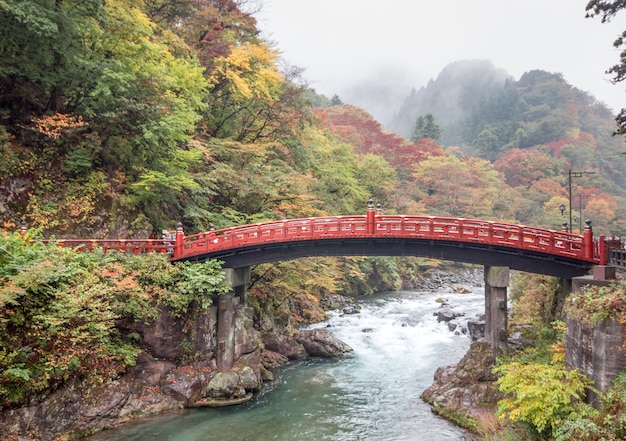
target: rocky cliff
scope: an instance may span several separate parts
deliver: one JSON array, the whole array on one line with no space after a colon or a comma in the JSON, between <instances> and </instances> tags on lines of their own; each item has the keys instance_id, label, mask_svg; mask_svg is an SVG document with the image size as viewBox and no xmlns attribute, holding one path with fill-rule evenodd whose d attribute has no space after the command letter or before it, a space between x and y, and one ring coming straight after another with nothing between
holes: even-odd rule
<instances>
[{"instance_id":1,"label":"rocky cliff","mask_svg":"<svg viewBox=\"0 0 626 441\"><path fill-rule=\"evenodd\" d=\"M471 419L479 419L484 412L493 412L501 395L495 382L498 378L492 372L495 362L495 354L490 344L483 340L473 342L469 350L457 365L444 366L437 369L434 376L434 383L422 393L422 399L433 406L433 411L454 421L463 426L471 426Z\"/></svg>"},{"instance_id":2,"label":"rocky cliff","mask_svg":"<svg viewBox=\"0 0 626 441\"><path fill-rule=\"evenodd\" d=\"M212 307L205 311L195 311L183 317L176 317L163 307L155 322L120 325L120 332L134 336L143 350L134 367L112 381L97 386L85 384L81 379L73 379L65 387L30 401L29 405L0 413L0 438L10 440L30 440L49 441L63 437L70 440L144 416L191 407L228 405L242 402L250 398L254 392L260 390L263 381L273 379L270 369L290 360L334 356L350 350L346 345L336 340L324 330L305 331L291 335L262 333L254 328L253 309L239 304L235 310L236 337L235 342L235 364L228 372L219 371L215 365L217 308Z\"/></svg>"}]
</instances>

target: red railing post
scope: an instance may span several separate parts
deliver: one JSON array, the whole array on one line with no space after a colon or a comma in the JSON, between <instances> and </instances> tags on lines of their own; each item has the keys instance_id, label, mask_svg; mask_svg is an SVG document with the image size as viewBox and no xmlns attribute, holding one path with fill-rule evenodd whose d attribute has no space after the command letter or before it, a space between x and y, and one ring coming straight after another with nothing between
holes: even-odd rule
<instances>
[{"instance_id":1,"label":"red railing post","mask_svg":"<svg viewBox=\"0 0 626 441\"><path fill-rule=\"evenodd\" d=\"M593 233L590 220L585 220L586 225L583 232L583 244L582 242L583 255L585 259L593 259Z\"/></svg>"},{"instance_id":2,"label":"red railing post","mask_svg":"<svg viewBox=\"0 0 626 441\"><path fill-rule=\"evenodd\" d=\"M172 255L172 260L176 260L182 257L183 246L184 238L184 232L183 228L182 223L178 222L177 224L175 240L175 244Z\"/></svg>"},{"instance_id":3,"label":"red railing post","mask_svg":"<svg viewBox=\"0 0 626 441\"><path fill-rule=\"evenodd\" d=\"M599 264L602 265L606 265L608 262L608 258L607 245L605 242L605 237L603 236L599 236L598 240L599 250Z\"/></svg>"},{"instance_id":4,"label":"red railing post","mask_svg":"<svg viewBox=\"0 0 626 441\"><path fill-rule=\"evenodd\" d=\"M366 234L374 234L376 229L375 220L375 216L376 212L374 206L374 199L369 199L367 208L366 217Z\"/></svg>"}]
</instances>

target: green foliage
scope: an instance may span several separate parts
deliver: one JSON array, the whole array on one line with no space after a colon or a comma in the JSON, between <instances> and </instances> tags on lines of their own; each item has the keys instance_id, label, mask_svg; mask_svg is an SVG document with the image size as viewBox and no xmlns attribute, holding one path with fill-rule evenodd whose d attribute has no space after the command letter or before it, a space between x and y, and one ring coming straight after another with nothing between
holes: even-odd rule
<instances>
[{"instance_id":1,"label":"green foliage","mask_svg":"<svg viewBox=\"0 0 626 441\"><path fill-rule=\"evenodd\" d=\"M592 382L577 370L571 370L559 365L533 364L526 365L516 362L496 367L493 372L501 375L497 382L500 389L508 397L498 402L498 414L503 418L530 423L540 433L554 435L563 422L575 409L578 402L584 398L585 392Z\"/></svg>"},{"instance_id":2,"label":"green foliage","mask_svg":"<svg viewBox=\"0 0 626 441\"><path fill-rule=\"evenodd\" d=\"M564 420L561 426L557 428L555 435L555 441L565 441L574 439L580 441L618 441L626 438L626 414L625 410L626 396L626 372L621 372L613 381L611 387L605 396L600 395L601 405L599 409L594 409L591 405L581 403L577 404L573 411Z\"/></svg>"},{"instance_id":3,"label":"green foliage","mask_svg":"<svg viewBox=\"0 0 626 441\"><path fill-rule=\"evenodd\" d=\"M102 1L82 1L46 2L29 0L21 1L2 1L0 3L0 21L4 24L0 30L0 87L4 92L0 102L0 106L9 110L11 119L15 118L23 121L29 118L25 111L32 110L39 115L47 110L58 111L62 105L63 92L73 81L80 82L93 72L86 72L80 62L82 38L81 33L102 17Z\"/></svg>"},{"instance_id":4,"label":"green foliage","mask_svg":"<svg viewBox=\"0 0 626 441\"><path fill-rule=\"evenodd\" d=\"M212 296L226 293L230 290L230 286L226 280L219 261L210 260L202 263L195 263L185 262L178 264L179 274L174 284L170 294L164 299L165 304L173 310L175 314L181 316L188 311L189 307L197 307L205 311L212 303Z\"/></svg>"},{"instance_id":5,"label":"green foliage","mask_svg":"<svg viewBox=\"0 0 626 441\"><path fill-rule=\"evenodd\" d=\"M613 381L611 387L602 401L602 405L600 419L603 428L606 434L606 439L626 439L626 371L621 371Z\"/></svg>"},{"instance_id":6,"label":"green foliage","mask_svg":"<svg viewBox=\"0 0 626 441\"><path fill-rule=\"evenodd\" d=\"M537 340L543 328L552 329L551 325L553 321L561 318L558 293L561 288L559 278L542 275L526 273L519 273L514 275L510 297L513 304L513 309L511 315L511 323L514 325L520 325L530 328L526 331L533 334L525 337L533 340Z\"/></svg>"},{"instance_id":7,"label":"green foliage","mask_svg":"<svg viewBox=\"0 0 626 441\"><path fill-rule=\"evenodd\" d=\"M359 266L363 274L366 278L368 282L367 284L370 290L377 291L393 291L401 289L402 285L402 281L400 277L400 264L397 258L393 257L368 257L359 262Z\"/></svg>"},{"instance_id":8,"label":"green foliage","mask_svg":"<svg viewBox=\"0 0 626 441\"><path fill-rule=\"evenodd\" d=\"M623 280L607 286L601 286L585 287L581 295L571 295L565 306L568 316L587 324L595 325L607 319L615 320L622 324L626 323L626 284Z\"/></svg>"},{"instance_id":9,"label":"green foliage","mask_svg":"<svg viewBox=\"0 0 626 441\"><path fill-rule=\"evenodd\" d=\"M343 102L337 94L334 94L331 98L329 104L331 106L340 106L344 104Z\"/></svg>"},{"instance_id":10,"label":"green foliage","mask_svg":"<svg viewBox=\"0 0 626 441\"><path fill-rule=\"evenodd\" d=\"M596 440L601 438L601 429L596 422L600 413L589 404L581 403L577 403L572 412L566 416L559 426L555 429L554 438L555 441L586 440Z\"/></svg>"},{"instance_id":11,"label":"green foliage","mask_svg":"<svg viewBox=\"0 0 626 441\"><path fill-rule=\"evenodd\" d=\"M435 141L439 141L442 131L440 127L436 124L435 119L432 113L428 113L425 115L421 115L417 118L413 132L410 138L411 142L416 142L422 138L429 138Z\"/></svg>"},{"instance_id":12,"label":"green foliage","mask_svg":"<svg viewBox=\"0 0 626 441\"><path fill-rule=\"evenodd\" d=\"M250 291L252 303L258 305L259 309L280 318L285 326L295 326L322 320L326 317L319 306L319 300L326 295L339 293L342 280L342 270L340 261L336 258L327 257L323 258L310 258L286 261L273 264L267 264L257 265L254 269Z\"/></svg>"},{"instance_id":13,"label":"green foliage","mask_svg":"<svg viewBox=\"0 0 626 441\"><path fill-rule=\"evenodd\" d=\"M450 406L444 407L436 405L432 410L437 414L454 423L458 426L466 429L470 431L475 433L478 429L478 424L476 420L470 416L469 416L467 411L463 409L455 408Z\"/></svg>"},{"instance_id":14,"label":"green foliage","mask_svg":"<svg viewBox=\"0 0 626 441\"><path fill-rule=\"evenodd\" d=\"M116 325L121 322L136 321L149 322L157 316L157 307L161 304L171 308L175 314L181 315L194 307L207 308L213 295L218 295L228 290L219 262L208 262L201 264L172 266L164 255L128 256L117 253L77 253L70 249L56 247L54 243L46 244L15 234L0 236L0 379L0 407L18 405L36 393L56 388L73 377L85 378L91 383L104 382L133 365L140 351L136 337L123 338Z\"/></svg>"}]
</instances>

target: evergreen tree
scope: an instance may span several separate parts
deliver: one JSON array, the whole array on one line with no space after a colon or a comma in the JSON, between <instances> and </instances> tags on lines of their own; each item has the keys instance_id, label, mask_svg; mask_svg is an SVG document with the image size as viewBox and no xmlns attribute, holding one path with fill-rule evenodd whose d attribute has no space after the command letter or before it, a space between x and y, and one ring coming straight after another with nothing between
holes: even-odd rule
<instances>
[{"instance_id":1,"label":"evergreen tree","mask_svg":"<svg viewBox=\"0 0 626 441\"><path fill-rule=\"evenodd\" d=\"M439 141L442 131L440 127L436 123L434 117L432 113L428 113L425 115L421 115L417 118L412 136L411 137L411 142L416 142L422 138L427 138L431 139L435 141Z\"/></svg>"},{"instance_id":2,"label":"evergreen tree","mask_svg":"<svg viewBox=\"0 0 626 441\"><path fill-rule=\"evenodd\" d=\"M340 106L344 104L340 98L337 94L334 94L331 99L330 102L330 106Z\"/></svg>"}]
</instances>

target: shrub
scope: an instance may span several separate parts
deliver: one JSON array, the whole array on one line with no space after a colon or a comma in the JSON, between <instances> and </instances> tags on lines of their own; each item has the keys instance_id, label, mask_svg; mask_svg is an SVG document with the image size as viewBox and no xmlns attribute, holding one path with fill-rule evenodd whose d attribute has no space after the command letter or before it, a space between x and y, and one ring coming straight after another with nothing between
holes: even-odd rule
<instances>
[{"instance_id":1,"label":"shrub","mask_svg":"<svg viewBox=\"0 0 626 441\"><path fill-rule=\"evenodd\" d=\"M0 236L0 408L21 405L32 395L58 387L71 378L83 378L92 384L107 381L134 364L140 350L134 337L123 338L115 325L121 320L137 320L150 321L156 317L158 304L166 304L180 316L193 306L207 307L213 294L221 294L228 288L218 262L200 264L171 265L164 255L128 256L117 253L106 254L102 252L80 253L53 245L29 240L31 235L5 234Z\"/></svg>"},{"instance_id":2,"label":"shrub","mask_svg":"<svg viewBox=\"0 0 626 441\"><path fill-rule=\"evenodd\" d=\"M508 397L498 402L498 413L501 418L508 418L513 421L520 421L528 423L540 434L554 434L558 428L574 410L577 404L584 396L586 389L591 386L591 381L577 370L570 370L560 365L538 364L523 364L515 362L494 368L494 372L501 375L497 382L501 392L505 393Z\"/></svg>"}]
</instances>

